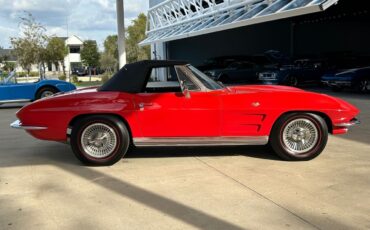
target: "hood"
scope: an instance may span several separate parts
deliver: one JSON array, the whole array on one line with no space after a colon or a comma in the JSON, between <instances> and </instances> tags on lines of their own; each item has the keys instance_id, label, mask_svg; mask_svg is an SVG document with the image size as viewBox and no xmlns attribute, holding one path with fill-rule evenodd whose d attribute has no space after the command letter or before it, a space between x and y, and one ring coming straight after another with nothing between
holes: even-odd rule
<instances>
[{"instance_id":1,"label":"hood","mask_svg":"<svg viewBox=\"0 0 370 230\"><path fill-rule=\"evenodd\" d=\"M234 90L235 93L241 93L260 92L307 92L303 90L298 88L286 86L274 85L241 85L243 86L238 86L228 87L229 89Z\"/></svg>"},{"instance_id":2,"label":"hood","mask_svg":"<svg viewBox=\"0 0 370 230\"><path fill-rule=\"evenodd\" d=\"M247 85L243 86L239 86L229 87L228 89L232 92L236 94L252 94L249 98L256 98L272 107L280 109L288 104L290 109L294 108L297 109L311 109L316 110L319 108L324 108L328 110L345 111L350 111L353 116L357 115L359 111L356 107L345 101L341 99L324 94L307 91L300 89L292 87L287 86L271 85ZM271 98L280 98L271 105Z\"/></svg>"}]
</instances>

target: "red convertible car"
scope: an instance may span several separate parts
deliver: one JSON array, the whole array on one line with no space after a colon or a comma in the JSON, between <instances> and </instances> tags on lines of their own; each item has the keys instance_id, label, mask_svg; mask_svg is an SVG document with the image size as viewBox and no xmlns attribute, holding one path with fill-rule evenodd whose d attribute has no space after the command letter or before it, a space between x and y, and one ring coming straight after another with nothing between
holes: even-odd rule
<instances>
[{"instance_id":1,"label":"red convertible car","mask_svg":"<svg viewBox=\"0 0 370 230\"><path fill-rule=\"evenodd\" d=\"M16 113L19 119L10 125L13 127L24 129L35 138L54 141L69 142L75 155L84 163L92 165L110 165L120 160L132 146L203 146L226 145L263 145L270 144L276 153L285 160L310 160L319 155L326 146L328 134L342 134L347 132L349 127L360 122L356 118L360 110L340 99L295 88L282 86L250 85L227 87L214 81L188 63L179 61L143 61L126 65L101 87L82 89L66 93L61 93L35 102L26 106ZM150 82L154 73L172 76L177 82Z\"/></svg>"}]
</instances>

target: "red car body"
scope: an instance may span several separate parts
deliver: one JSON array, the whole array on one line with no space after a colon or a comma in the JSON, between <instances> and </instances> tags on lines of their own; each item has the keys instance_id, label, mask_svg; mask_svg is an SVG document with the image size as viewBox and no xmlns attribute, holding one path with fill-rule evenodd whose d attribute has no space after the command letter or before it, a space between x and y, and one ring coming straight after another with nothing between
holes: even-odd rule
<instances>
[{"instance_id":1,"label":"red car body","mask_svg":"<svg viewBox=\"0 0 370 230\"><path fill-rule=\"evenodd\" d=\"M23 126L30 126L47 127L47 129L33 130L27 130L31 135L39 139L66 142L67 138L67 130L74 120L80 116L96 114L109 114L121 117L128 125L131 132L132 138L149 137L187 137L248 136L268 136L275 121L284 113L295 111L315 112L325 116L332 134L342 134L347 132L347 127L340 124L350 122L360 112L357 108L342 100L322 94L313 93L290 87L278 86L235 86L209 92L191 92L191 98L186 98L180 93L139 93L135 94L116 92L98 92L96 88L83 89L41 100L25 107L16 114ZM143 109L138 106L141 102L145 104Z\"/></svg>"},{"instance_id":2,"label":"red car body","mask_svg":"<svg viewBox=\"0 0 370 230\"><path fill-rule=\"evenodd\" d=\"M327 95L304 91L293 87L257 85L226 87L215 82L191 66L178 62L153 61L131 64L121 69L110 81L98 88L86 88L42 99L26 106L17 113L19 120L12 124L12 127L24 129L37 139L66 142L71 138L71 143L77 157L85 162L104 165L114 163L127 151L129 142L135 146L222 145L264 145L270 142L278 154L286 159L303 160L311 159L318 155L325 147L328 133L341 134L348 132L348 127L358 123L356 117L360 111L347 102ZM148 80L153 67L171 66L177 72L179 88L148 88ZM116 157L113 161L107 154L105 162L99 154L105 147ZM110 148L109 142L119 146ZM105 129L104 133L97 129Z\"/></svg>"}]
</instances>

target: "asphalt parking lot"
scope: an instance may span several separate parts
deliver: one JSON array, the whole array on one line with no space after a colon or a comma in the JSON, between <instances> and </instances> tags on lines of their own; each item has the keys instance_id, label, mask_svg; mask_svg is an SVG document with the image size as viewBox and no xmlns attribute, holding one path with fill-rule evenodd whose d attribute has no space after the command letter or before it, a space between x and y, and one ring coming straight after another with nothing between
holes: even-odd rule
<instances>
[{"instance_id":1,"label":"asphalt parking lot","mask_svg":"<svg viewBox=\"0 0 370 230\"><path fill-rule=\"evenodd\" d=\"M15 119L15 113L20 107L0 106L0 229L224 229L370 229L370 95L359 95L346 92L334 94L358 106L362 111L360 118L363 123L344 136L331 136L326 149L320 157L310 162L287 162L279 160L265 147L186 148L144 148L138 149L112 167L86 167L81 165L73 155L68 145L58 143L37 141L22 131L9 128L9 124Z\"/></svg>"}]
</instances>

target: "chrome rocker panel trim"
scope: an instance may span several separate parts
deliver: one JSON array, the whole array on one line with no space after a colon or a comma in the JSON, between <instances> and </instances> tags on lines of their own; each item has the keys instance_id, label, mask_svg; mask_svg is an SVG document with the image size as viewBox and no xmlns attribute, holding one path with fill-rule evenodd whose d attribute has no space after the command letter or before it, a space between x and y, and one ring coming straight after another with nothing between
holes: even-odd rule
<instances>
[{"instance_id":1,"label":"chrome rocker panel trim","mask_svg":"<svg viewBox=\"0 0 370 230\"><path fill-rule=\"evenodd\" d=\"M17 99L15 100L0 100L0 104L17 103L31 102L31 100L29 99Z\"/></svg>"},{"instance_id":2,"label":"chrome rocker panel trim","mask_svg":"<svg viewBox=\"0 0 370 230\"><path fill-rule=\"evenodd\" d=\"M39 126L26 126L22 125L22 123L18 120L14 121L14 122L10 124L10 127L17 129L32 130L44 130L48 129L47 127Z\"/></svg>"},{"instance_id":3,"label":"chrome rocker panel trim","mask_svg":"<svg viewBox=\"0 0 370 230\"><path fill-rule=\"evenodd\" d=\"M351 121L343 123L335 124L336 127L349 127L360 124L361 123L359 119L355 118L351 120Z\"/></svg>"},{"instance_id":4,"label":"chrome rocker panel trim","mask_svg":"<svg viewBox=\"0 0 370 230\"><path fill-rule=\"evenodd\" d=\"M135 146L141 147L148 146L226 146L249 145L267 145L269 138L268 136L245 136L243 137L189 137L177 138L179 137L173 138L133 138L133 142Z\"/></svg>"}]
</instances>

